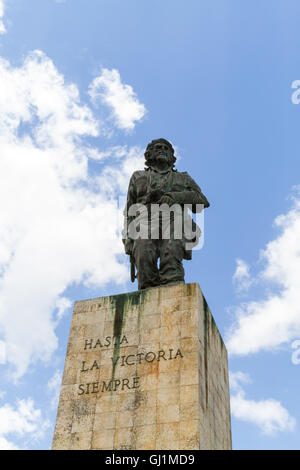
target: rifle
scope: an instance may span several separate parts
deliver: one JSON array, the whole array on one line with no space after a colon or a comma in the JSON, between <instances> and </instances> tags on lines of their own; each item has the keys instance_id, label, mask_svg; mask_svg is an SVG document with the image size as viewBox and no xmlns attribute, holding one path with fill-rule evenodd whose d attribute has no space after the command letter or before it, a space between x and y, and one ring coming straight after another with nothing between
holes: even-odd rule
<instances>
[{"instance_id":1,"label":"rifle","mask_svg":"<svg viewBox=\"0 0 300 470\"><path fill-rule=\"evenodd\" d=\"M131 272L131 282L134 282L136 278L135 269L135 262L133 254L130 254L130 258Z\"/></svg>"}]
</instances>

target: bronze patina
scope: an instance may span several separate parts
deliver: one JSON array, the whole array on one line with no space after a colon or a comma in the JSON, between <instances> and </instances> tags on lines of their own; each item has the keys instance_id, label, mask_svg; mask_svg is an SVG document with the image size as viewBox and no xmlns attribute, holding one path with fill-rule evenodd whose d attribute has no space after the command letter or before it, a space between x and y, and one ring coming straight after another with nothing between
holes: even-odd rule
<instances>
[{"instance_id":1,"label":"bronze patina","mask_svg":"<svg viewBox=\"0 0 300 470\"><path fill-rule=\"evenodd\" d=\"M145 169L134 172L130 180L127 197L127 201L124 213L125 217L125 227L123 233L123 241L126 253L131 257L131 278L132 282L137 276L139 289L180 282L184 282L184 271L182 263L182 259L191 259L192 255L191 243L197 244L200 234L199 228L188 214L186 208L190 208L192 212L199 212L204 208L209 207L209 203L199 187L187 172L178 172L174 167L176 160L173 147L167 140L160 138L149 143L145 152ZM178 236L175 231L177 222L183 225L182 233ZM164 213L169 215L169 223L166 231L164 223ZM133 223L136 230L134 237L130 229ZM141 230L142 225L147 223L146 232ZM159 206L159 214L157 218L157 209ZM134 274L137 267L137 275ZM156 216L154 221L153 212Z\"/></svg>"}]
</instances>

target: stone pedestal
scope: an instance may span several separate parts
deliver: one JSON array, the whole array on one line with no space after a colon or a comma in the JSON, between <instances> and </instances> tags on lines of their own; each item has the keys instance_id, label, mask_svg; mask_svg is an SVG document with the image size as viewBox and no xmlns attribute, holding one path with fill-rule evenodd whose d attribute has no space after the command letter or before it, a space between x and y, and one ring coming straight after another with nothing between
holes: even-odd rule
<instances>
[{"instance_id":1,"label":"stone pedestal","mask_svg":"<svg viewBox=\"0 0 300 470\"><path fill-rule=\"evenodd\" d=\"M147 290L77 302L74 307L52 449L132 449L165 450L231 449L231 435L227 351L198 284L178 284L173 286L160 287Z\"/></svg>"}]
</instances>

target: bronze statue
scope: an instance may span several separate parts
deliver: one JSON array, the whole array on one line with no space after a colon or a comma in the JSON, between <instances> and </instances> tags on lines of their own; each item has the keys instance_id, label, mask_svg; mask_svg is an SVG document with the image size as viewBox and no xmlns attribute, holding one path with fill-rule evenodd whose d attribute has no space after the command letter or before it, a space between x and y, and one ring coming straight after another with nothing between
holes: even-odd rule
<instances>
[{"instance_id":1,"label":"bronze statue","mask_svg":"<svg viewBox=\"0 0 300 470\"><path fill-rule=\"evenodd\" d=\"M179 172L173 168L176 160L171 143L161 138L148 143L145 153L145 170L135 171L130 179L125 210L125 226L123 232L123 240L126 254L130 255L131 263L131 278L132 282L137 276L139 289L180 282L184 282L184 271L182 263L182 259L191 259L192 247L197 244L201 232L199 228L188 214L187 207L194 212L199 212L205 207L209 207L209 203L197 185L187 172ZM135 276L135 266L138 270ZM158 269L158 258L160 262Z\"/></svg>"}]
</instances>

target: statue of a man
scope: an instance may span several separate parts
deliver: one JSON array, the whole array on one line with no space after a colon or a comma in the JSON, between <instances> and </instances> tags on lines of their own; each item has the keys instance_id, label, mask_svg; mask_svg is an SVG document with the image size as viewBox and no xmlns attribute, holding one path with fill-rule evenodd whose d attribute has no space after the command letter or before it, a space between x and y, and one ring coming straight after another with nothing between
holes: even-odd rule
<instances>
[{"instance_id":1,"label":"statue of a man","mask_svg":"<svg viewBox=\"0 0 300 470\"><path fill-rule=\"evenodd\" d=\"M130 255L133 269L132 282L134 278L136 265L139 289L180 282L184 282L184 271L182 263L182 259L191 259L191 250L189 242L193 241L196 245L201 232L185 209L189 207L193 212L199 212L205 207L209 207L209 203L197 185L187 172L179 172L174 169L175 160L174 150L170 142L161 138L148 143L145 153L145 170L135 171L130 180L125 211L125 227L123 233L123 240L126 254ZM169 215L169 221L167 225L162 222L167 220L166 214ZM158 259L161 260L158 268ZM189 226L189 230L185 227Z\"/></svg>"}]
</instances>

